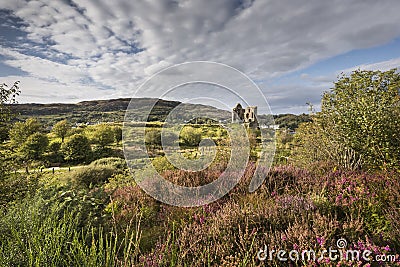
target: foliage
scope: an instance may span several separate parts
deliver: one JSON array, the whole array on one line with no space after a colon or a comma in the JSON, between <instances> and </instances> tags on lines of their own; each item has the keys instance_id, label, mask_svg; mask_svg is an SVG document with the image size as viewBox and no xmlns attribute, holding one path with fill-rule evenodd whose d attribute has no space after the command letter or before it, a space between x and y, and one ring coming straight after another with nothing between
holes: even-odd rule
<instances>
[{"instance_id":1,"label":"foliage","mask_svg":"<svg viewBox=\"0 0 400 267\"><path fill-rule=\"evenodd\" d=\"M394 70L384 72L378 71L355 71L349 76L343 75L335 84L334 88L324 94L322 101L321 111L313 117L313 122L303 124L297 131L296 138L298 146L296 153L305 160L311 161L315 160L330 161L339 166L350 169L385 169L398 168L400 159L400 98L399 94L400 82L400 75Z\"/></svg>"},{"instance_id":2,"label":"foliage","mask_svg":"<svg viewBox=\"0 0 400 267\"><path fill-rule=\"evenodd\" d=\"M278 129L276 132L276 144L275 157L274 159L275 163L286 163L290 157L293 150L293 144L294 136L289 130L285 129ZM304 124L301 124L300 128L301 130Z\"/></svg>"},{"instance_id":3,"label":"foliage","mask_svg":"<svg viewBox=\"0 0 400 267\"><path fill-rule=\"evenodd\" d=\"M92 162L91 162L90 166L109 166L118 170L124 171L123 170L127 169L127 167L125 159L114 157L107 157L109 158L104 158L96 160Z\"/></svg>"},{"instance_id":4,"label":"foliage","mask_svg":"<svg viewBox=\"0 0 400 267\"><path fill-rule=\"evenodd\" d=\"M61 154L61 149L62 143L59 141L53 141L49 143L48 150L49 152L47 157L49 162L55 162L53 163L62 162L64 159L64 157L62 153Z\"/></svg>"},{"instance_id":5,"label":"foliage","mask_svg":"<svg viewBox=\"0 0 400 267\"><path fill-rule=\"evenodd\" d=\"M113 129L114 137L114 138L116 142L117 143L121 142L122 138L122 127L118 126L115 126L111 129Z\"/></svg>"},{"instance_id":6,"label":"foliage","mask_svg":"<svg viewBox=\"0 0 400 267\"><path fill-rule=\"evenodd\" d=\"M275 124L279 125L279 128L294 130L296 130L299 126L302 123L311 121L311 119L310 115L304 113L299 115L289 114L284 114L274 115L274 118Z\"/></svg>"},{"instance_id":7,"label":"foliage","mask_svg":"<svg viewBox=\"0 0 400 267\"><path fill-rule=\"evenodd\" d=\"M190 126L184 126L180 133L181 143L187 146L192 147L198 146L200 142L202 137L202 133L201 129L192 127Z\"/></svg>"},{"instance_id":8,"label":"foliage","mask_svg":"<svg viewBox=\"0 0 400 267\"><path fill-rule=\"evenodd\" d=\"M176 169L172 163L164 156L160 156L162 157L157 157L152 160L152 163L154 167L159 173L163 172L167 170L172 170Z\"/></svg>"},{"instance_id":9,"label":"foliage","mask_svg":"<svg viewBox=\"0 0 400 267\"><path fill-rule=\"evenodd\" d=\"M71 130L71 127L68 121L67 120L63 120L58 122L53 126L52 131L52 132L56 134L56 136L60 137L63 143L65 138L70 130Z\"/></svg>"},{"instance_id":10,"label":"foliage","mask_svg":"<svg viewBox=\"0 0 400 267\"><path fill-rule=\"evenodd\" d=\"M113 128L112 127L106 124L103 124L96 126L91 136L92 143L99 145L102 149L109 145L113 143L115 138L114 139L114 135Z\"/></svg>"},{"instance_id":11,"label":"foliage","mask_svg":"<svg viewBox=\"0 0 400 267\"><path fill-rule=\"evenodd\" d=\"M29 136L19 149L19 153L26 159L31 160L39 160L43 158L44 153L46 150L49 143L49 141L46 134L41 133L37 132Z\"/></svg>"},{"instance_id":12,"label":"foliage","mask_svg":"<svg viewBox=\"0 0 400 267\"><path fill-rule=\"evenodd\" d=\"M2 126L6 123L10 121L13 116L9 106L6 104L15 104L16 102L16 95L17 97L20 93L19 86L20 81L17 81L9 88L7 84L3 83L4 84L0 84L0 126Z\"/></svg>"},{"instance_id":13,"label":"foliage","mask_svg":"<svg viewBox=\"0 0 400 267\"><path fill-rule=\"evenodd\" d=\"M161 146L161 133L159 130L155 130L154 129L150 130L146 130L145 137L145 143L148 145L157 146Z\"/></svg>"},{"instance_id":14,"label":"foliage","mask_svg":"<svg viewBox=\"0 0 400 267\"><path fill-rule=\"evenodd\" d=\"M65 210L56 203L51 203L39 197L31 199L25 199L8 208L0 211L2 215L0 219L0 238L1 242L0 251L0 265L5 266L85 266L89 267L102 266L131 266L138 252L138 244L140 237L137 233L135 226L127 227L121 235L115 231L108 232L101 228L97 229L90 227L80 229L78 221L80 214L74 210Z\"/></svg>"},{"instance_id":15,"label":"foliage","mask_svg":"<svg viewBox=\"0 0 400 267\"><path fill-rule=\"evenodd\" d=\"M67 161L76 162L84 162L88 160L90 158L91 154L91 147L88 138L81 134L76 134L71 136L66 139L66 142L63 143L62 148L64 154Z\"/></svg>"},{"instance_id":16,"label":"foliage","mask_svg":"<svg viewBox=\"0 0 400 267\"><path fill-rule=\"evenodd\" d=\"M33 134L42 130L42 126L37 119L33 118L29 118L24 122L16 122L11 129L9 135L10 133L10 143L12 147L16 148L18 147L26 141L29 136Z\"/></svg>"},{"instance_id":17,"label":"foliage","mask_svg":"<svg viewBox=\"0 0 400 267\"><path fill-rule=\"evenodd\" d=\"M0 206L6 206L10 203L14 201L20 200L28 196L33 195L39 187L39 181L40 175L36 173L27 175L28 174L14 173L3 179L0 179Z\"/></svg>"},{"instance_id":18,"label":"foliage","mask_svg":"<svg viewBox=\"0 0 400 267\"><path fill-rule=\"evenodd\" d=\"M83 185L84 186L88 188L92 186L98 185L107 181L114 174L118 173L119 171L114 168L110 166L104 165L98 165L92 166L94 165L91 166L83 167L76 170L71 174L71 179L73 183L79 186Z\"/></svg>"}]
</instances>

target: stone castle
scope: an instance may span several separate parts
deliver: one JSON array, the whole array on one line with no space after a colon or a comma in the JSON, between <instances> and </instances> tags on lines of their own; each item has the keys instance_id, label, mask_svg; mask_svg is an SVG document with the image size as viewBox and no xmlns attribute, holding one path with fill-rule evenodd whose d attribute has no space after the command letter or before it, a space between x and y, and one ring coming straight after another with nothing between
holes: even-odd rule
<instances>
[{"instance_id":1,"label":"stone castle","mask_svg":"<svg viewBox=\"0 0 400 267\"><path fill-rule=\"evenodd\" d=\"M233 107L232 114L232 123L241 122L248 124L251 127L256 127L258 126L257 115L257 106L249 106L245 108L242 108L241 104L239 102L234 109Z\"/></svg>"}]
</instances>

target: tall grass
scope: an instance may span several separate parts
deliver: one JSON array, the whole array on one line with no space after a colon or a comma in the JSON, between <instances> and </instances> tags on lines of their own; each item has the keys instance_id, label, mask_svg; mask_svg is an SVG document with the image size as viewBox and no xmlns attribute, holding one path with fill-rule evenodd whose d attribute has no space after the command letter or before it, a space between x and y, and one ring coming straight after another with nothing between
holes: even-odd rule
<instances>
[{"instance_id":1,"label":"tall grass","mask_svg":"<svg viewBox=\"0 0 400 267\"><path fill-rule=\"evenodd\" d=\"M0 266L131 266L136 259L139 251L140 233L140 217L135 226L131 224L127 225L123 237L116 231L106 232L103 227L94 228L89 225L84 228L79 228L79 213L64 208L57 204L51 204L39 197L26 199L11 206L6 210L1 209L0 228Z\"/></svg>"}]
</instances>

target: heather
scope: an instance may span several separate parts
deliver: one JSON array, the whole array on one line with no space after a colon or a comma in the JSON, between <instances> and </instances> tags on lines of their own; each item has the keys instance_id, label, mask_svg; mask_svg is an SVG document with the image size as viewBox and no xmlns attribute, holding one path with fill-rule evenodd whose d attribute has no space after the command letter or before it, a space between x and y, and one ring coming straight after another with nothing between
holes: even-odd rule
<instances>
[{"instance_id":1,"label":"heather","mask_svg":"<svg viewBox=\"0 0 400 267\"><path fill-rule=\"evenodd\" d=\"M144 181L164 194L162 187L143 170L146 160L142 158L124 160L122 150L122 125L118 123L107 123L74 127L66 120L58 121L49 132L36 118L15 122L8 115L8 135L0 147L0 266L289 266L400 266L400 228L399 111L398 92L400 77L396 72L356 72L347 77L341 78L332 90L323 96L321 113L311 110L310 119L302 123L295 129L281 128L273 134L270 129L247 129L250 150L248 163L244 169L231 171L232 177L244 170L239 183L223 197L206 205L199 203L197 207L177 207L160 202L146 193L137 183ZM182 137L178 138L182 155L189 159L201 159L200 139L211 138L217 146L214 160L207 168L197 171L180 170L167 159L160 142L160 132L165 125L158 121L130 125L128 133L134 137L127 149L139 149L140 133L144 127L151 128L144 137L151 164L167 180L178 185L192 187L208 184L222 175L234 150L229 147L229 137L224 128L210 121L192 123L184 129ZM332 248L343 254L352 251L370 251L369 261L361 257L356 259L307 257L283 261L276 256L277 251L303 251L312 250L317 253ZM258 156L262 147L261 133L267 133L269 144L277 144L272 166L259 166ZM248 192L257 166L263 182L256 191ZM259 258L265 251L275 251L272 257ZM166 126L171 139L173 129ZM364 88L359 82L371 85Z\"/></svg>"}]
</instances>

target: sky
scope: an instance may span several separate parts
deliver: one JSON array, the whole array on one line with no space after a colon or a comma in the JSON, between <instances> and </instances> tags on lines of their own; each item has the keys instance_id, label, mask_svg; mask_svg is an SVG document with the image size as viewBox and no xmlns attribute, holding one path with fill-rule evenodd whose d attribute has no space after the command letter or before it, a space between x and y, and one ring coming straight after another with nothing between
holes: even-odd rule
<instances>
[{"instance_id":1,"label":"sky","mask_svg":"<svg viewBox=\"0 0 400 267\"><path fill-rule=\"evenodd\" d=\"M310 102L318 109L322 93L329 90L341 72L349 73L355 69L378 70L387 70L400 67L400 1L396 0L332 0L328 1L314 0L200 0L196 1L144 0L63 0L39 1L7 0L0 5L0 82L10 84L17 80L21 81L20 103L74 103L85 100L104 99L139 96L134 92L151 76L167 67L190 61L211 61L232 66L249 77L258 86L270 105L272 113L308 113L306 102ZM177 100L184 100L194 94L193 88L176 95ZM227 101L226 105L232 107L236 104ZM196 90L212 90L199 86ZM147 96L154 96L149 91Z\"/></svg>"}]
</instances>

